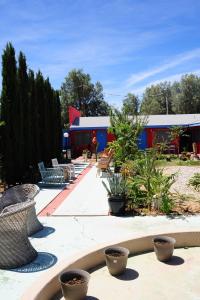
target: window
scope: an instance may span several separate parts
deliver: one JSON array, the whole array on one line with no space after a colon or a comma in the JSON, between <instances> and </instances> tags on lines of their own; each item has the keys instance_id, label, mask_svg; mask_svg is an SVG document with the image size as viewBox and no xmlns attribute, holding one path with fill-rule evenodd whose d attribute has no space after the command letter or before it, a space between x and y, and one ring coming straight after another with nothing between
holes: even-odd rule
<instances>
[{"instance_id":1,"label":"window","mask_svg":"<svg viewBox=\"0 0 200 300\"><path fill-rule=\"evenodd\" d=\"M166 143L170 143L170 134L168 130L156 130L154 133L154 144L163 143L163 142Z\"/></svg>"},{"instance_id":2,"label":"window","mask_svg":"<svg viewBox=\"0 0 200 300\"><path fill-rule=\"evenodd\" d=\"M193 142L199 142L200 140L200 128L198 127L194 128L192 128L192 138Z\"/></svg>"},{"instance_id":3,"label":"window","mask_svg":"<svg viewBox=\"0 0 200 300\"><path fill-rule=\"evenodd\" d=\"M76 132L75 137L75 144L76 146L87 145L91 143L91 133L89 132Z\"/></svg>"}]
</instances>

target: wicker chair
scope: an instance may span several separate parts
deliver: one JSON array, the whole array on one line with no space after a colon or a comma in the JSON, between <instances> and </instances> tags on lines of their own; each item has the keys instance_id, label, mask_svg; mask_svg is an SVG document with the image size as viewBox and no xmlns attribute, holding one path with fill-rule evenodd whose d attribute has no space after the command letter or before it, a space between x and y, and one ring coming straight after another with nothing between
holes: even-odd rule
<instances>
[{"instance_id":1,"label":"wicker chair","mask_svg":"<svg viewBox=\"0 0 200 300\"><path fill-rule=\"evenodd\" d=\"M10 188L6 191L4 193L0 201L2 202L3 206L3 208L9 205L27 201L28 200L34 200L34 197L38 194L40 190L38 186L34 184L21 184L23 185L18 185ZM43 229L43 226L39 221L36 214L35 206L33 206L30 211L30 213L27 220L27 231L29 236L30 236L39 231Z\"/></svg>"},{"instance_id":2,"label":"wicker chair","mask_svg":"<svg viewBox=\"0 0 200 300\"><path fill-rule=\"evenodd\" d=\"M30 213L30 211L35 204L34 200L30 200L25 202L19 203L5 207L0 214L0 269L6 269L15 268L29 263L35 259L37 255L37 251L33 247L30 242L28 238L27 231L27 219Z\"/></svg>"},{"instance_id":3,"label":"wicker chair","mask_svg":"<svg viewBox=\"0 0 200 300\"><path fill-rule=\"evenodd\" d=\"M61 168L45 168L44 164L45 163L42 162L38 163L38 166L42 179L41 185L42 184L50 186L59 185L63 185L67 183L66 180L64 172L65 171Z\"/></svg>"},{"instance_id":4,"label":"wicker chair","mask_svg":"<svg viewBox=\"0 0 200 300\"><path fill-rule=\"evenodd\" d=\"M69 175L69 180L71 180L75 179L76 175L75 177L75 168L73 164L72 163L68 164L59 164L57 158L53 158L55 159L52 159L52 166L55 168L62 168L63 170L67 170L67 172Z\"/></svg>"},{"instance_id":5,"label":"wicker chair","mask_svg":"<svg viewBox=\"0 0 200 300\"><path fill-rule=\"evenodd\" d=\"M99 174L100 176L101 171L105 171L109 170L110 164L112 160L113 156L113 151L110 151L106 157L106 155L101 157L97 165L97 174Z\"/></svg>"}]
</instances>

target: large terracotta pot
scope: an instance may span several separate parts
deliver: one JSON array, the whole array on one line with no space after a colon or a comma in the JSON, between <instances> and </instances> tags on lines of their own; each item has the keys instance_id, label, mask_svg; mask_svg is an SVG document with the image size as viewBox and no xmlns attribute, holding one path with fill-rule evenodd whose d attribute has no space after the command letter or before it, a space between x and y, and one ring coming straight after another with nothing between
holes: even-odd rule
<instances>
[{"instance_id":1,"label":"large terracotta pot","mask_svg":"<svg viewBox=\"0 0 200 300\"><path fill-rule=\"evenodd\" d=\"M115 275L113 276L119 275L125 271L127 263L128 256L129 254L129 250L126 248L114 246L113 246L105 249L104 252L106 263L106 264L111 275Z\"/></svg>"},{"instance_id":2,"label":"large terracotta pot","mask_svg":"<svg viewBox=\"0 0 200 300\"><path fill-rule=\"evenodd\" d=\"M174 245L176 241L175 239L170 237L164 236L158 236L154 238L153 237L154 250L158 260L164 262L170 260L173 254L174 249Z\"/></svg>"},{"instance_id":3,"label":"large terracotta pot","mask_svg":"<svg viewBox=\"0 0 200 300\"><path fill-rule=\"evenodd\" d=\"M89 280L91 275L87 272L83 270L79 269L71 269L61 274L59 278L63 295L65 299L66 300L80 300L85 299L87 293Z\"/></svg>"}]
</instances>

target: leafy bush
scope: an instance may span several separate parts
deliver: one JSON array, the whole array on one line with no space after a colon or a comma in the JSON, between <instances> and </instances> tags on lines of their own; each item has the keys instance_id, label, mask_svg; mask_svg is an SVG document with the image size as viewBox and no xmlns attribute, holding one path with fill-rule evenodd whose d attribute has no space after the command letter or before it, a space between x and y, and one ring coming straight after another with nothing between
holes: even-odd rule
<instances>
[{"instance_id":1,"label":"leafy bush","mask_svg":"<svg viewBox=\"0 0 200 300\"><path fill-rule=\"evenodd\" d=\"M117 110L113 110L110 115L110 119L111 127L109 128L109 132L115 135L116 139L109 144L109 148L114 150L114 154L113 158L115 165L121 166L125 161L130 160L134 160L136 155L137 155L138 149L139 137L144 128L146 120L140 116L134 115L129 115L124 112L120 112Z\"/></svg>"},{"instance_id":2,"label":"leafy bush","mask_svg":"<svg viewBox=\"0 0 200 300\"><path fill-rule=\"evenodd\" d=\"M135 207L141 206L148 207L149 211L152 208L162 212L169 213L172 207L173 203L169 191L171 186L175 181L175 174L168 176L164 175L162 169L156 169L155 164L156 159L155 152L150 152L145 154L143 158L135 161L135 169L136 175L132 177L129 177L128 182L128 196L129 194L131 204L137 206Z\"/></svg>"},{"instance_id":3,"label":"leafy bush","mask_svg":"<svg viewBox=\"0 0 200 300\"><path fill-rule=\"evenodd\" d=\"M196 173L190 178L189 182L189 186L190 184L195 190L200 191L200 173Z\"/></svg>"}]
</instances>

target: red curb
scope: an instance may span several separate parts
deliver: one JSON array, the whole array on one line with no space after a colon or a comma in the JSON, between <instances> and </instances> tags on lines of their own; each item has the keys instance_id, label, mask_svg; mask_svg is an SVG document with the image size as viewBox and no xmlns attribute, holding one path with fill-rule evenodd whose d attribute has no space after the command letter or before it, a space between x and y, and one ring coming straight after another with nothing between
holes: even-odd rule
<instances>
[{"instance_id":1,"label":"red curb","mask_svg":"<svg viewBox=\"0 0 200 300\"><path fill-rule=\"evenodd\" d=\"M78 177L73 184L69 184L71 185L66 189L60 192L45 208L41 210L38 216L49 216L53 214L54 212L58 207L69 195L75 188L84 177L91 169L91 166L87 166L83 171Z\"/></svg>"}]
</instances>

